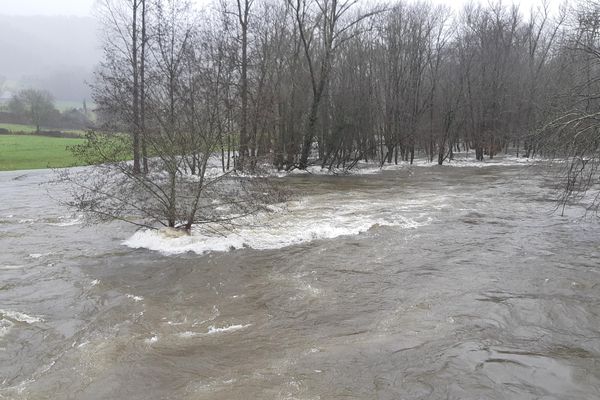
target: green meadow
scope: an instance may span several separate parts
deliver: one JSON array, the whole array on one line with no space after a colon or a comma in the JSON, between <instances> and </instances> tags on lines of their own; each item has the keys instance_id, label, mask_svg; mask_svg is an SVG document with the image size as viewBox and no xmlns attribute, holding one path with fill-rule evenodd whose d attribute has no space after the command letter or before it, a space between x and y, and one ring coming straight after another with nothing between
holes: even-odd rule
<instances>
[{"instance_id":1,"label":"green meadow","mask_svg":"<svg viewBox=\"0 0 600 400\"><path fill-rule=\"evenodd\" d=\"M12 133L19 133L32 134L36 132L36 127L32 125L3 123L0 123L0 129L5 129ZM82 136L85 136L85 131L81 130L71 130L59 129L61 132L69 134L74 134ZM41 131L55 131L59 130L55 128L51 128L41 127Z\"/></svg>"},{"instance_id":2,"label":"green meadow","mask_svg":"<svg viewBox=\"0 0 600 400\"><path fill-rule=\"evenodd\" d=\"M66 147L84 143L84 139L59 138L29 135L0 135L0 171L31 169L52 168L67 167L81 165L75 158Z\"/></svg>"}]
</instances>

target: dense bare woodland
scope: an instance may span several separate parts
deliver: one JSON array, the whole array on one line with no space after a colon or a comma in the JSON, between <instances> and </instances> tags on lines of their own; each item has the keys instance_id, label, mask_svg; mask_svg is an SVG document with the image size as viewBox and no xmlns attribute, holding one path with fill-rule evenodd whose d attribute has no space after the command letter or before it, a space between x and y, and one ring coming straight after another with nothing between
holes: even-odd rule
<instances>
[{"instance_id":1,"label":"dense bare woodland","mask_svg":"<svg viewBox=\"0 0 600 400\"><path fill-rule=\"evenodd\" d=\"M281 170L305 169L310 165L345 171L362 161L380 164L414 161L417 156L441 165L456 153L473 150L478 161L508 151L525 158L541 154L570 160L564 177L565 199L595 184L598 158L598 75L600 64L600 2L581 2L552 13L545 2L525 14L518 6L506 6L499 2L485 6L470 4L458 12L423 2L397 2L379 5L355 0L234 0L217 2L202 12L196 12L188 2L165 0L106 0L99 3L98 14L103 26L104 56L93 86L103 134L128 132L133 163L119 167L136 180L151 180L152 173L168 172L167 188L149 194L167 204L175 204L178 180L188 181L190 175L204 176L209 159L218 155L222 171L255 172L257 166L272 165ZM93 133L89 143L99 144L98 133ZM96 161L115 162L122 160L106 157ZM168 217L172 227L177 218Z\"/></svg>"}]
</instances>

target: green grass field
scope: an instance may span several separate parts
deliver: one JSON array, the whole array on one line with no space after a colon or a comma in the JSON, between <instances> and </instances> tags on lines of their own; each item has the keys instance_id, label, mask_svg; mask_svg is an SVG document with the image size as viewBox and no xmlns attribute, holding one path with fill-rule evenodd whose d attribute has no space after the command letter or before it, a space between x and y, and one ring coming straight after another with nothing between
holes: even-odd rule
<instances>
[{"instance_id":1,"label":"green grass field","mask_svg":"<svg viewBox=\"0 0 600 400\"><path fill-rule=\"evenodd\" d=\"M0 123L0 129L6 129L12 133L21 133L32 134L36 132L36 127L32 125L18 124ZM64 133L73 134L79 135L83 137L86 135L84 130L61 129L41 127L40 129L43 131L55 131L59 130Z\"/></svg>"},{"instance_id":2,"label":"green grass field","mask_svg":"<svg viewBox=\"0 0 600 400\"><path fill-rule=\"evenodd\" d=\"M85 139L79 139L57 138L29 135L0 135L0 171L30 169L69 167L70 166L81 165L65 147L84 143Z\"/></svg>"}]
</instances>

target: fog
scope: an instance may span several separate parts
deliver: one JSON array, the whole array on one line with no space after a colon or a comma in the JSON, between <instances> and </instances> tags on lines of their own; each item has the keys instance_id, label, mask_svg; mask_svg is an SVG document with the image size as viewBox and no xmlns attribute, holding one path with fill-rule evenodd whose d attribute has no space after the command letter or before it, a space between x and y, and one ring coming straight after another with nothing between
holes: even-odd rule
<instances>
[{"instance_id":1,"label":"fog","mask_svg":"<svg viewBox=\"0 0 600 400\"><path fill-rule=\"evenodd\" d=\"M96 0L55 0L51 1L45 0L2 0L2 14L13 15L58 15L81 16L90 16L90 11Z\"/></svg>"},{"instance_id":2,"label":"fog","mask_svg":"<svg viewBox=\"0 0 600 400\"><path fill-rule=\"evenodd\" d=\"M89 96L89 90L85 81L90 79L94 67L100 59L100 53L97 36L97 26L93 17L73 16L12 16L0 15L0 54L4 55L0 72L8 81L7 86L10 91L22 87L34 87L49 90L58 100L81 100Z\"/></svg>"}]
</instances>

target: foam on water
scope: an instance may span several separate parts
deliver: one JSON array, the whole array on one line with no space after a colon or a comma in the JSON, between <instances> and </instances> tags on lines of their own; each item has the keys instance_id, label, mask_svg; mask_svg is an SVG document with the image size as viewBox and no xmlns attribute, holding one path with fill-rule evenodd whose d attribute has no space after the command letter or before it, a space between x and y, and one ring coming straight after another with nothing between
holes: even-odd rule
<instances>
[{"instance_id":1,"label":"foam on water","mask_svg":"<svg viewBox=\"0 0 600 400\"><path fill-rule=\"evenodd\" d=\"M6 319L0 319L0 338L6 336L14 325L15 324Z\"/></svg>"},{"instance_id":2,"label":"foam on water","mask_svg":"<svg viewBox=\"0 0 600 400\"><path fill-rule=\"evenodd\" d=\"M482 168L504 166L522 166L533 165L537 163L550 161L543 159L532 159L510 156L505 156L495 159L486 159L482 161L478 161L472 158L466 157L455 158L453 161L445 161L441 167L464 168ZM437 161L431 162L421 159L416 159L412 164L402 161L397 164L386 164L382 166L376 166L371 163L359 163L356 168L350 171L349 174L364 175L369 175L381 173L383 171L392 171L401 170L414 167L438 167Z\"/></svg>"},{"instance_id":3,"label":"foam on water","mask_svg":"<svg viewBox=\"0 0 600 400\"><path fill-rule=\"evenodd\" d=\"M251 326L251 324L248 324L244 325L233 325L220 328L218 328L214 326L210 326L208 331L207 334L209 335L219 333L230 332L239 330L244 329L250 326Z\"/></svg>"},{"instance_id":4,"label":"foam on water","mask_svg":"<svg viewBox=\"0 0 600 400\"><path fill-rule=\"evenodd\" d=\"M7 318L11 320L22 322L29 324L31 324L44 321L40 317L30 316L24 313L19 312L10 310L6 310L0 309L0 314Z\"/></svg>"},{"instance_id":5,"label":"foam on water","mask_svg":"<svg viewBox=\"0 0 600 400\"><path fill-rule=\"evenodd\" d=\"M28 255L30 257L28 258L37 259L51 255L52 255L52 252L47 252L49 253L32 253Z\"/></svg>"},{"instance_id":6,"label":"foam on water","mask_svg":"<svg viewBox=\"0 0 600 400\"><path fill-rule=\"evenodd\" d=\"M245 248L262 249L276 249L321 239L331 239L340 236L358 234L368 230L375 225L383 226L402 225L379 220L368 223L358 223L353 226L344 226L338 227L328 224L298 227L294 232L274 231L270 232L263 227L257 228L254 232L248 229L227 233L223 236L208 236L198 233L178 238L167 238L161 232L152 230L141 230L137 232L130 238L123 243L127 246L133 248L143 248L160 252L166 254L179 254L187 252L193 252L200 254L212 251L226 251ZM409 229L420 225L413 221L406 221L405 226Z\"/></svg>"},{"instance_id":7,"label":"foam on water","mask_svg":"<svg viewBox=\"0 0 600 400\"><path fill-rule=\"evenodd\" d=\"M127 294L126 297L133 300L135 302L139 302L143 300L144 298L142 296L138 296L130 294Z\"/></svg>"},{"instance_id":8,"label":"foam on water","mask_svg":"<svg viewBox=\"0 0 600 400\"><path fill-rule=\"evenodd\" d=\"M122 244L134 248L143 248L169 255L190 252L201 254L212 251L227 251L245 248L250 248L259 250L276 249L317 240L332 239L336 237L363 233L375 226L393 226L410 229L428 224L432 219L422 213L407 212L404 206L393 199L377 201L356 200L343 204L331 204L330 199L318 197L290 202L285 212L262 213L246 221L246 226L230 231L223 231L221 235L208 235L200 231L195 231L191 234L178 237L168 237L158 230L140 230ZM402 214L411 215L411 219Z\"/></svg>"},{"instance_id":9,"label":"foam on water","mask_svg":"<svg viewBox=\"0 0 600 400\"><path fill-rule=\"evenodd\" d=\"M16 270L25 268L25 266L23 265L3 265L5 266L0 266L0 270Z\"/></svg>"},{"instance_id":10,"label":"foam on water","mask_svg":"<svg viewBox=\"0 0 600 400\"><path fill-rule=\"evenodd\" d=\"M158 340L159 340L157 335L155 335L149 338L147 338L143 341L147 344L152 344L158 342Z\"/></svg>"},{"instance_id":11,"label":"foam on water","mask_svg":"<svg viewBox=\"0 0 600 400\"><path fill-rule=\"evenodd\" d=\"M78 216L74 218L68 217L61 217L57 218L62 222L57 222L49 223L49 225L60 227L66 227L83 224L83 221L82 216Z\"/></svg>"},{"instance_id":12,"label":"foam on water","mask_svg":"<svg viewBox=\"0 0 600 400\"><path fill-rule=\"evenodd\" d=\"M249 327L253 324L244 324L246 325L238 324L227 326L222 327L210 326L208 327L208 331L204 333L189 331L182 332L178 334L179 337L184 338L191 338L199 336L204 336L217 334L222 333L227 333L236 331L244 329Z\"/></svg>"}]
</instances>

